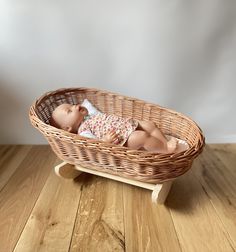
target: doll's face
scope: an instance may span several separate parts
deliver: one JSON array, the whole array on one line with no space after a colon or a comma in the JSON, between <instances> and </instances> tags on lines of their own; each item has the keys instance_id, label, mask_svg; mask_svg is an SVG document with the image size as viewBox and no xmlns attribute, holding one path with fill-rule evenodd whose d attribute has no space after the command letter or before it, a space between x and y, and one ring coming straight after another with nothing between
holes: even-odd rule
<instances>
[{"instance_id":1,"label":"doll's face","mask_svg":"<svg viewBox=\"0 0 236 252\"><path fill-rule=\"evenodd\" d=\"M70 132L73 133L77 133L79 127L85 116L88 114L88 110L84 107L79 104L75 105L67 104L61 104L53 111L51 119L51 123L52 125Z\"/></svg>"}]
</instances>

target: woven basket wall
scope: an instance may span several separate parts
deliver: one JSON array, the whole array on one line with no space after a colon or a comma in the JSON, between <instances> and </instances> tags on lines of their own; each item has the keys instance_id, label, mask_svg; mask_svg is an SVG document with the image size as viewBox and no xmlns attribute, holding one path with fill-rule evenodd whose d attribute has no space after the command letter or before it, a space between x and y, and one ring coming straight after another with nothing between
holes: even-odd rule
<instances>
[{"instance_id":1,"label":"woven basket wall","mask_svg":"<svg viewBox=\"0 0 236 252\"><path fill-rule=\"evenodd\" d=\"M137 99L105 91L88 88L68 88L46 93L31 106L29 115L32 125L38 129L46 138L53 150L59 158L69 163L81 165L85 167L136 180L152 183L160 183L178 177L190 169L193 161L202 151L204 144L204 137L201 130L193 120L177 112ZM77 104L82 102L86 98L101 111L106 113L113 114L123 117L131 117L138 120L152 121L166 134L171 135L186 141L190 148L186 151L175 154L156 154L143 151L132 150L126 147L109 144L93 139L88 139L62 130L49 125L49 120L54 109L59 105L63 103Z\"/></svg>"}]
</instances>

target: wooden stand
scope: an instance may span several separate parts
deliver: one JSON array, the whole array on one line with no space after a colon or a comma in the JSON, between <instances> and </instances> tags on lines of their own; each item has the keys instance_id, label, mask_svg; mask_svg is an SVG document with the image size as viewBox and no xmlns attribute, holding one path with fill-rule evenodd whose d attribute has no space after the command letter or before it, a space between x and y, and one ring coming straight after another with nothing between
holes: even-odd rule
<instances>
[{"instance_id":1,"label":"wooden stand","mask_svg":"<svg viewBox=\"0 0 236 252\"><path fill-rule=\"evenodd\" d=\"M69 164L65 162L62 162L62 163L56 166L55 167L55 173L60 177L71 179L75 178L81 174L83 172L89 173L92 174L111 179L125 183L148 189L152 191L152 202L154 203L163 204L165 201L167 197L171 187L173 180L165 182L162 184L154 184L137 181L130 179L124 178L114 175L109 174L107 173L89 169L81 166L76 166Z\"/></svg>"}]
</instances>

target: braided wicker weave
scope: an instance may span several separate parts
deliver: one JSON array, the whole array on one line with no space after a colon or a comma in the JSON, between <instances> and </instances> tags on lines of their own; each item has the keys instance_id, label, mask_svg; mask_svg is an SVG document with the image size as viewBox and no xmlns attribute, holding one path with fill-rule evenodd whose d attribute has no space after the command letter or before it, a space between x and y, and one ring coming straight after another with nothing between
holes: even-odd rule
<instances>
[{"instance_id":1,"label":"braided wicker weave","mask_svg":"<svg viewBox=\"0 0 236 252\"><path fill-rule=\"evenodd\" d=\"M152 183L160 183L178 177L190 169L193 161L201 152L205 144L204 137L200 128L189 118L179 113L169 109L137 99L105 91L89 88L68 88L46 93L41 97L31 106L29 115L32 125L38 129L46 138L54 151L59 158L71 164L80 165L85 167L136 180ZM174 154L159 154L136 150L132 150L126 147L105 143L94 139L90 139L61 130L49 125L49 120L54 109L59 105L63 103L77 104L82 102L86 98L101 111L110 114L115 114L122 117L131 117L138 120L148 120L152 121L161 129L164 134L171 135L186 141L190 147L185 151Z\"/></svg>"}]
</instances>

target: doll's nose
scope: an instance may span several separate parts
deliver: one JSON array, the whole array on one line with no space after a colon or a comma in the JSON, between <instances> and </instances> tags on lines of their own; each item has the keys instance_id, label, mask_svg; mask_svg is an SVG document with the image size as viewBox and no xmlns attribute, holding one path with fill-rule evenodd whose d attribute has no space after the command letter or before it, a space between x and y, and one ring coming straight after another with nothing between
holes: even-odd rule
<instances>
[{"instance_id":1,"label":"doll's nose","mask_svg":"<svg viewBox=\"0 0 236 252\"><path fill-rule=\"evenodd\" d=\"M76 110L78 110L79 112L80 106L79 104L75 105L74 105Z\"/></svg>"}]
</instances>

